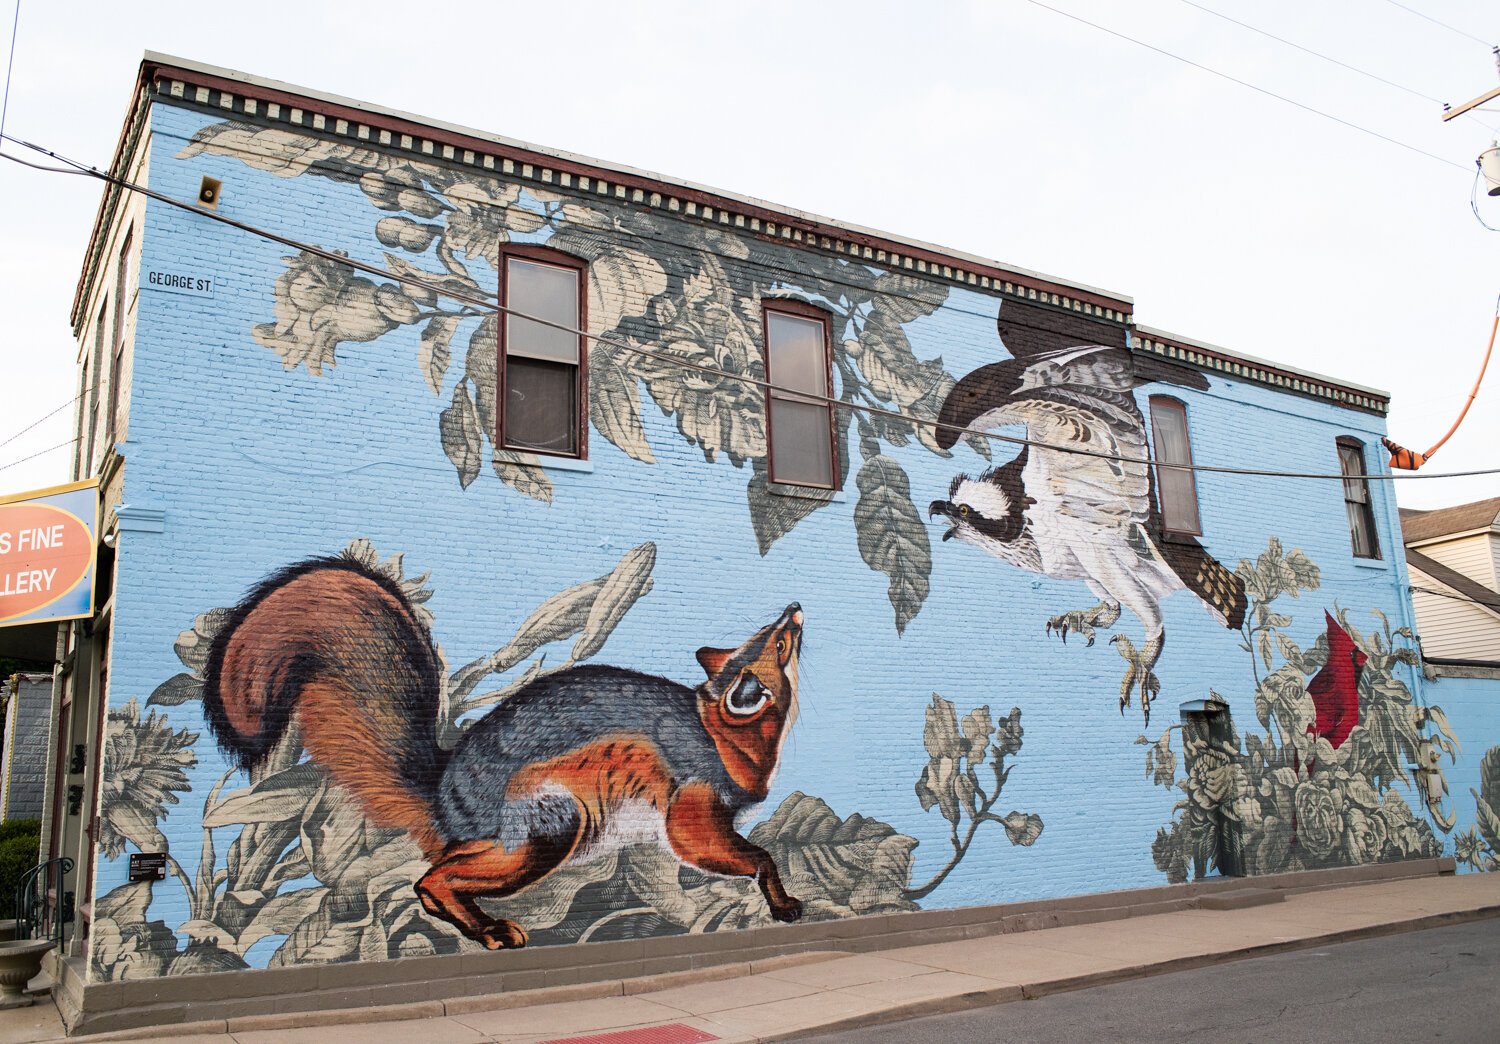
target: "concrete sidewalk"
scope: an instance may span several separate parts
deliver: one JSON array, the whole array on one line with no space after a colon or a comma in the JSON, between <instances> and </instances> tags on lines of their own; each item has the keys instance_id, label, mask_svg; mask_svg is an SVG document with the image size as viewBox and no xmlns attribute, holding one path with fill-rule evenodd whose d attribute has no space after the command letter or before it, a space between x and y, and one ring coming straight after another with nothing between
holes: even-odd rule
<instances>
[{"instance_id":1,"label":"concrete sidewalk","mask_svg":"<svg viewBox=\"0 0 1500 1044\"><path fill-rule=\"evenodd\" d=\"M396 1044L473 1044L496 1041L524 1044L588 1037L587 1044L683 1044L777 1040L986 1005L1299 948L1500 915L1500 873L1406 879L1289 895L1282 901L1236 909L1195 909L1028 932L993 935L866 954L809 954L725 971L723 977L664 988L648 980L593 984L512 995L509 1007L496 1009L501 998L465 998L397 1008L278 1016L285 1028L234 1029L223 1022L75 1038L92 1041L162 1039L178 1044ZM34 1008L0 1012L0 1044L33 1044L64 1039L55 1011L44 999Z\"/></svg>"}]
</instances>

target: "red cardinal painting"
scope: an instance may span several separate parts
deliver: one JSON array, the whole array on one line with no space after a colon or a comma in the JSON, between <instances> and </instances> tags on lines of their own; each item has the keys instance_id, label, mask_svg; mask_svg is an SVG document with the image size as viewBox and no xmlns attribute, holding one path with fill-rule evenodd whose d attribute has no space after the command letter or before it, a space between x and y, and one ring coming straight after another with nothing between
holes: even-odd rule
<instances>
[{"instance_id":1,"label":"red cardinal painting","mask_svg":"<svg viewBox=\"0 0 1500 1044\"><path fill-rule=\"evenodd\" d=\"M1327 663L1308 684L1307 691L1316 707L1316 722L1307 726L1307 732L1326 738L1334 749L1340 748L1359 720L1358 684L1360 672L1369 657L1355 646L1353 640L1332 615L1325 611L1329 651Z\"/></svg>"}]
</instances>

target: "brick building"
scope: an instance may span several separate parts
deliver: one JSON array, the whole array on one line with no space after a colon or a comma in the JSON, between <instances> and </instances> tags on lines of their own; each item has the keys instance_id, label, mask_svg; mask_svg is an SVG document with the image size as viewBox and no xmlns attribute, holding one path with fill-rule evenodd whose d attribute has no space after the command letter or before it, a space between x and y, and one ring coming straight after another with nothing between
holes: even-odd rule
<instances>
[{"instance_id":1,"label":"brick building","mask_svg":"<svg viewBox=\"0 0 1500 1044\"><path fill-rule=\"evenodd\" d=\"M1417 756L1495 724L1434 715L1422 695L1396 504L1379 453L1387 395L1135 324L1129 297L751 199L175 58L147 55L112 171L157 195L107 188L74 304L82 389L78 475L102 478L101 617L67 629L54 750L88 749L80 772L57 772L49 851L76 857L61 1005L76 1025L98 1026L510 989L817 946L852 933L946 932L1069 897L1442 856L1453 822ZM1324 480L1233 473L1265 461Z\"/></svg>"}]
</instances>

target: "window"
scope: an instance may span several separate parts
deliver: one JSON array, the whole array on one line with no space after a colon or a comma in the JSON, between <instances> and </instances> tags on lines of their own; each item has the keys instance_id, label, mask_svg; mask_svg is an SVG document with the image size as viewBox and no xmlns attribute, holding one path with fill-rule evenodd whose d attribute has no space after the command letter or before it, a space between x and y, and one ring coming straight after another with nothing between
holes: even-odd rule
<instances>
[{"instance_id":1,"label":"window","mask_svg":"<svg viewBox=\"0 0 1500 1044\"><path fill-rule=\"evenodd\" d=\"M1344 477L1342 485L1353 553L1356 557L1376 559L1381 558L1379 547L1365 466L1363 443L1351 438L1340 438L1337 443L1341 473Z\"/></svg>"},{"instance_id":2,"label":"window","mask_svg":"<svg viewBox=\"0 0 1500 1044\"><path fill-rule=\"evenodd\" d=\"M829 323L826 314L806 304L779 301L765 308L765 325L768 415L769 477L774 482L835 489L837 469L833 439L833 409L827 398L830 393Z\"/></svg>"},{"instance_id":3,"label":"window","mask_svg":"<svg viewBox=\"0 0 1500 1044\"><path fill-rule=\"evenodd\" d=\"M87 422L87 400L86 396L90 378L89 359L85 354L80 371L79 391L76 402L76 421L75 425L76 437L74 441L74 469L73 479L78 480L85 476L85 463L84 459L86 438L84 429Z\"/></svg>"},{"instance_id":4,"label":"window","mask_svg":"<svg viewBox=\"0 0 1500 1044\"><path fill-rule=\"evenodd\" d=\"M586 356L583 337L533 320L522 315L585 331L586 311L582 288L586 270L583 262L547 249L510 247L502 254L504 306L522 314L507 313L501 325L501 402L498 444L505 448L576 457L585 456L584 372Z\"/></svg>"},{"instance_id":5,"label":"window","mask_svg":"<svg viewBox=\"0 0 1500 1044\"><path fill-rule=\"evenodd\" d=\"M1167 533L1201 536L1202 530L1194 471L1158 466L1156 470L1156 489L1163 530ZM1158 464L1192 465L1192 455L1186 407L1180 400L1163 396L1152 396L1149 401L1154 457Z\"/></svg>"},{"instance_id":6,"label":"window","mask_svg":"<svg viewBox=\"0 0 1500 1044\"><path fill-rule=\"evenodd\" d=\"M88 402L84 414L84 422L88 431L79 433L84 440L85 451L82 461L81 474L85 476L92 474L94 469L95 440L99 430L100 384L100 372L104 356L106 320L108 301L101 305L96 322L91 361L86 361L85 370L88 377Z\"/></svg>"},{"instance_id":7,"label":"window","mask_svg":"<svg viewBox=\"0 0 1500 1044\"><path fill-rule=\"evenodd\" d=\"M107 432L107 443L112 446L119 439L122 402L120 384L124 347L124 318L129 305L129 293L130 258L134 231L128 232L118 258L115 291L115 307L112 331L113 340L108 389L109 398Z\"/></svg>"}]
</instances>

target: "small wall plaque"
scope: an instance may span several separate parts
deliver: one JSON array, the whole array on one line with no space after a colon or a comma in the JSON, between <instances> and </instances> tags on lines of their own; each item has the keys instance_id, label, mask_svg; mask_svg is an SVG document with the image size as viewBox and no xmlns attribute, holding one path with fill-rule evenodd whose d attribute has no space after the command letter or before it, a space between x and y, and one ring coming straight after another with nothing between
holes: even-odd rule
<instances>
[{"instance_id":1,"label":"small wall plaque","mask_svg":"<svg viewBox=\"0 0 1500 1044\"><path fill-rule=\"evenodd\" d=\"M155 881L164 880L166 876L166 853L132 853L129 858L129 881L132 883L144 881Z\"/></svg>"}]
</instances>

